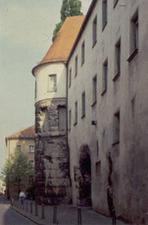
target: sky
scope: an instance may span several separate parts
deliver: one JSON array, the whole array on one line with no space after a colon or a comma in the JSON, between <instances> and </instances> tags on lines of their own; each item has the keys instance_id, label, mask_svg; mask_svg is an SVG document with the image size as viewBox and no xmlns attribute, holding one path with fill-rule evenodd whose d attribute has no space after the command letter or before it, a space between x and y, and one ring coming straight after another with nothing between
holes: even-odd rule
<instances>
[{"instance_id":1,"label":"sky","mask_svg":"<svg viewBox=\"0 0 148 225\"><path fill-rule=\"evenodd\" d=\"M33 67L34 67L42 60L52 44L52 34L56 23L60 22L60 11L62 3L62 0L0 0L0 169L3 167L6 156L6 150L5 137L13 134L22 128L27 128L33 125L35 121L34 94L35 90L35 80L31 72ZM82 4L82 11L85 16L92 0L81 0Z\"/></svg>"}]
</instances>

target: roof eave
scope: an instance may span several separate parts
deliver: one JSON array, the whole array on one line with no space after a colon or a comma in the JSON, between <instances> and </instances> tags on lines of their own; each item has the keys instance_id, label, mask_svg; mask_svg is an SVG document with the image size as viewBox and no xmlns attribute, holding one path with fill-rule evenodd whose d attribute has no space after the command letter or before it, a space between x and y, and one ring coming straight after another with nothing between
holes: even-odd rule
<instances>
[{"instance_id":1,"label":"roof eave","mask_svg":"<svg viewBox=\"0 0 148 225\"><path fill-rule=\"evenodd\" d=\"M90 6L86 15L83 23L81 27L78 35L71 51L68 58L66 63L68 64L69 61L77 45L77 43L78 43L80 38L82 34L89 19L91 15L96 4L98 0L93 0Z\"/></svg>"},{"instance_id":2,"label":"roof eave","mask_svg":"<svg viewBox=\"0 0 148 225\"><path fill-rule=\"evenodd\" d=\"M41 63L34 67L31 72L32 72L33 76L35 76L35 69L41 66L54 63L62 63L66 64L67 60L66 59L64 60L55 60L47 62Z\"/></svg>"}]
</instances>

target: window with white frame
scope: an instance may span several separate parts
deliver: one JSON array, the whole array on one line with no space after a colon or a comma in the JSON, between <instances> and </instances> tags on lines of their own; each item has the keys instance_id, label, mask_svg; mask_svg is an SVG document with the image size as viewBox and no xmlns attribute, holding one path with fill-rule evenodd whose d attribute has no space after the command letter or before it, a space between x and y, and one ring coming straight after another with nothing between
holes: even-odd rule
<instances>
[{"instance_id":1,"label":"window with white frame","mask_svg":"<svg viewBox=\"0 0 148 225\"><path fill-rule=\"evenodd\" d=\"M83 65L85 61L85 41L83 41L81 48L81 65Z\"/></svg>"},{"instance_id":2,"label":"window with white frame","mask_svg":"<svg viewBox=\"0 0 148 225\"><path fill-rule=\"evenodd\" d=\"M92 26L93 30L92 33L93 31L93 41L92 45L94 46L96 44L97 40L97 15L96 15L93 21L93 28Z\"/></svg>"},{"instance_id":3,"label":"window with white frame","mask_svg":"<svg viewBox=\"0 0 148 225\"><path fill-rule=\"evenodd\" d=\"M57 78L56 74L51 74L53 75L49 75L48 79L49 77L48 84L48 91L51 92L56 92L57 90Z\"/></svg>"},{"instance_id":4,"label":"window with white frame","mask_svg":"<svg viewBox=\"0 0 148 225\"><path fill-rule=\"evenodd\" d=\"M77 76L78 70L78 56L76 56L75 59L75 78Z\"/></svg>"},{"instance_id":5,"label":"window with white frame","mask_svg":"<svg viewBox=\"0 0 148 225\"><path fill-rule=\"evenodd\" d=\"M29 148L29 152L32 153L34 152L34 145L30 145Z\"/></svg>"},{"instance_id":6,"label":"window with white frame","mask_svg":"<svg viewBox=\"0 0 148 225\"><path fill-rule=\"evenodd\" d=\"M106 59L103 65L103 69L102 80L102 94L104 94L107 90L107 84L108 70L108 60Z\"/></svg>"},{"instance_id":7,"label":"window with white frame","mask_svg":"<svg viewBox=\"0 0 148 225\"><path fill-rule=\"evenodd\" d=\"M85 97L85 92L83 92L82 95L82 118L85 117L86 108Z\"/></svg>"},{"instance_id":8,"label":"window with white frame","mask_svg":"<svg viewBox=\"0 0 148 225\"><path fill-rule=\"evenodd\" d=\"M22 146L21 145L17 145L17 149L20 153L22 149Z\"/></svg>"},{"instance_id":9,"label":"window with white frame","mask_svg":"<svg viewBox=\"0 0 148 225\"><path fill-rule=\"evenodd\" d=\"M103 0L102 3L102 29L104 29L107 23L107 0Z\"/></svg>"},{"instance_id":10,"label":"window with white frame","mask_svg":"<svg viewBox=\"0 0 148 225\"><path fill-rule=\"evenodd\" d=\"M97 101L97 75L95 75L92 81L92 105L94 105Z\"/></svg>"}]
</instances>

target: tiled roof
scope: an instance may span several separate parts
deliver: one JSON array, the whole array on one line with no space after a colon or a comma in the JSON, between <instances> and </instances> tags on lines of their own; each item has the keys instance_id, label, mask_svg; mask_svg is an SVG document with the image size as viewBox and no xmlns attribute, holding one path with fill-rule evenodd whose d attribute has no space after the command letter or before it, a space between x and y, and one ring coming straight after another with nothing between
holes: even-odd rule
<instances>
[{"instance_id":1,"label":"tiled roof","mask_svg":"<svg viewBox=\"0 0 148 225\"><path fill-rule=\"evenodd\" d=\"M35 67L35 68L42 64L50 62L66 61L68 57L76 39L81 27L84 20L85 16L81 15L82 16L77 16L67 17L62 26L55 40L51 46L49 50L43 59L40 63L40 64Z\"/></svg>"},{"instance_id":2,"label":"tiled roof","mask_svg":"<svg viewBox=\"0 0 148 225\"><path fill-rule=\"evenodd\" d=\"M35 126L34 125L26 129L22 129L19 131L15 133L10 136L6 137L6 139L10 139L21 138L34 138L35 132Z\"/></svg>"}]
</instances>

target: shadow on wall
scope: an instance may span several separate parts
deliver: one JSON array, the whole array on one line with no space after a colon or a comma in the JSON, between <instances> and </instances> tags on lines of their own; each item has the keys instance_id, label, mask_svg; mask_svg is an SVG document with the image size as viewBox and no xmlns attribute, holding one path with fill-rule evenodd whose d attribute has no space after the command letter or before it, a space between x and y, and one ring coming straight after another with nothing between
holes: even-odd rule
<instances>
[{"instance_id":1,"label":"shadow on wall","mask_svg":"<svg viewBox=\"0 0 148 225\"><path fill-rule=\"evenodd\" d=\"M77 203L78 205L87 206L91 206L91 166L90 151L88 145L84 145L80 147L80 152L79 167L76 168L75 166L74 171L74 177L76 188L78 189L77 193L78 193L77 199Z\"/></svg>"}]
</instances>

